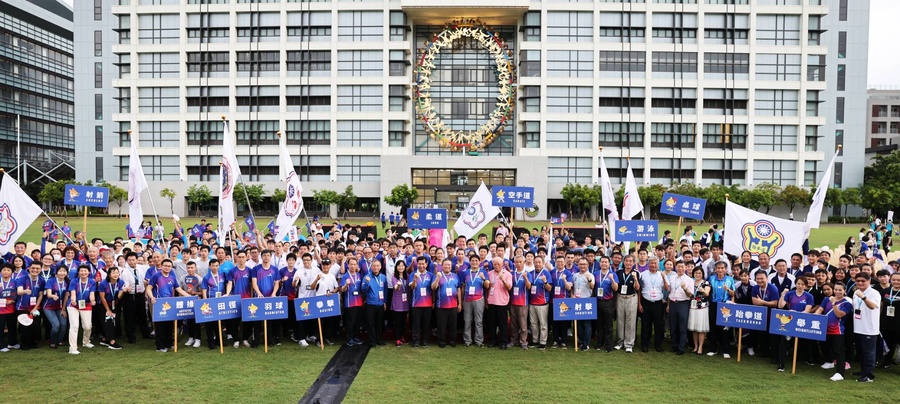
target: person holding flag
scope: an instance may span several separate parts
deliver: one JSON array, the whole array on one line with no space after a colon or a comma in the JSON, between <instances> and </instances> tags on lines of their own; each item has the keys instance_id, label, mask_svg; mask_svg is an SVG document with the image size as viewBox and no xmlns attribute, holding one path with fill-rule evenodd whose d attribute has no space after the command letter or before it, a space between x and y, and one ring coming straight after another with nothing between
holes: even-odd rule
<instances>
[{"instance_id":1,"label":"person holding flag","mask_svg":"<svg viewBox=\"0 0 900 404\"><path fill-rule=\"evenodd\" d=\"M491 195L483 181L473 196L465 210L462 211L459 218L453 228L458 235L466 237L466 239L472 238L493 219L501 213L500 208L492 205L492 199Z\"/></svg>"}]
</instances>

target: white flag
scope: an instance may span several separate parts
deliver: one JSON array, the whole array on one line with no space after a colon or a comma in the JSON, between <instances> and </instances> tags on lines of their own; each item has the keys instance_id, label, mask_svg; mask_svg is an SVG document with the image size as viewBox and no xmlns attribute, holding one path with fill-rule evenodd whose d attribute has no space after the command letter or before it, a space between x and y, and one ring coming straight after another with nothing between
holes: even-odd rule
<instances>
[{"instance_id":1,"label":"white flag","mask_svg":"<svg viewBox=\"0 0 900 404\"><path fill-rule=\"evenodd\" d=\"M9 174L3 174L2 183L0 183L0 255L4 255L11 251L14 251L13 247L20 237L43 211L18 185Z\"/></svg>"},{"instance_id":2,"label":"white flag","mask_svg":"<svg viewBox=\"0 0 900 404\"><path fill-rule=\"evenodd\" d=\"M453 228L458 235L464 236L468 239L473 238L475 234L483 228L501 212L500 208L492 205L492 199L490 194L483 181L466 208L461 214Z\"/></svg>"},{"instance_id":3,"label":"white flag","mask_svg":"<svg viewBox=\"0 0 900 404\"><path fill-rule=\"evenodd\" d=\"M143 214L141 202L141 193L148 188L148 186L137 149L137 139L132 137L131 144L131 153L129 163L128 199L129 207L129 222L132 232L136 233L140 229L143 222Z\"/></svg>"},{"instance_id":4,"label":"white flag","mask_svg":"<svg viewBox=\"0 0 900 404\"><path fill-rule=\"evenodd\" d=\"M234 144L229 129L227 121L224 121L223 144L223 159L220 169L220 184L219 209L219 225L221 230L225 232L229 230L231 225L235 223L234 194L234 189L238 179L241 175L239 165L234 150Z\"/></svg>"},{"instance_id":5,"label":"white flag","mask_svg":"<svg viewBox=\"0 0 900 404\"><path fill-rule=\"evenodd\" d=\"M642 214L644 207L640 199L635 179L632 170L630 159L628 161L626 180L625 184L622 214L622 218L625 220L631 220L635 215Z\"/></svg>"},{"instance_id":6,"label":"white flag","mask_svg":"<svg viewBox=\"0 0 900 404\"><path fill-rule=\"evenodd\" d=\"M771 216L746 208L730 201L726 201L725 231L724 238L724 251L737 257L745 250L750 252L755 258L760 253L764 252L768 253L773 262L778 259L790 260L792 253L802 253L805 238L806 224L802 222L792 221Z\"/></svg>"},{"instance_id":7,"label":"white flag","mask_svg":"<svg viewBox=\"0 0 900 404\"><path fill-rule=\"evenodd\" d=\"M302 185L295 172L293 163L285 145L282 143L280 152L281 156L281 164L286 174L284 179L286 183L286 195L283 205L275 222L275 240L282 240L294 226L294 223L299 216L303 208L303 202L301 194L302 190Z\"/></svg>"},{"instance_id":8,"label":"white flag","mask_svg":"<svg viewBox=\"0 0 900 404\"><path fill-rule=\"evenodd\" d=\"M601 196L604 215L608 215L608 222L609 236L611 241L615 242L614 231L610 230L614 228L614 223L618 218L618 211L615 200L615 195L604 159L601 152L600 159L600 184L602 192Z\"/></svg>"},{"instance_id":9,"label":"white flag","mask_svg":"<svg viewBox=\"0 0 900 404\"><path fill-rule=\"evenodd\" d=\"M825 171L821 180L817 187L816 192L813 196L806 222L809 228L819 228L823 209L828 188L829 189L834 165L840 149L834 154L834 155L830 163Z\"/></svg>"}]
</instances>

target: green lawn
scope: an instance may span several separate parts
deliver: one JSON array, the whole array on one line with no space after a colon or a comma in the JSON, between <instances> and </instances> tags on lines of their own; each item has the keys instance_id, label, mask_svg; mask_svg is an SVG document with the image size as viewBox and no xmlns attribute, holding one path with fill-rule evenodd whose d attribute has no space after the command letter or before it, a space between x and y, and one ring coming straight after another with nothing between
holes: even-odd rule
<instances>
[{"instance_id":1,"label":"green lawn","mask_svg":"<svg viewBox=\"0 0 900 404\"><path fill-rule=\"evenodd\" d=\"M816 248L827 245L833 248L844 243L850 236L857 236L860 224L827 224L811 231L810 242L811 247ZM110 217L88 217L88 232L89 238L100 237L110 241L115 237L125 235L124 227L127 223L127 219ZM22 239L24 241L39 242L41 233L41 225L45 219L41 218L30 227ZM82 217L71 217L67 218L53 218L62 226L64 220L68 220L73 232L82 230ZM549 222L534 222L518 221L515 226L530 228L539 228ZM594 222L582 222L573 221L565 223L567 227L592 227L598 223ZM663 222L660 227L664 230L670 230L676 234L677 222ZM187 227L199 222L199 219L191 218L182 218L182 224ZM698 233L708 228L709 224L701 224L691 223ZM264 226L273 218L265 217L258 217L257 222L260 227ZM341 221L347 223L364 225L372 220L366 219L359 220ZM172 227L171 219L162 219L168 232ZM379 228L379 236L384 234L380 227L380 223L376 223ZM493 221L489 226L495 226L499 222ZM215 219L207 219L208 222L215 223ZM325 223L331 223L330 219L323 219Z\"/></svg>"},{"instance_id":2,"label":"green lawn","mask_svg":"<svg viewBox=\"0 0 900 404\"><path fill-rule=\"evenodd\" d=\"M122 351L112 351L94 341L95 349L80 348L81 355L69 355L64 348L52 350L42 343L41 349L24 352L16 351L0 354L0 359L6 369L19 369L44 381L4 377L0 384L5 392L4 402L59 403L133 402L257 402L278 403L297 402L303 395L336 351L338 346L329 346L323 351L316 347L303 348L293 342L270 348L267 355L261 347L256 349L225 347L225 353L207 349L204 341L200 348L179 346L178 353L157 353L152 340L139 340L136 345L126 344ZM39 370L32 373L26 369Z\"/></svg>"}]
</instances>

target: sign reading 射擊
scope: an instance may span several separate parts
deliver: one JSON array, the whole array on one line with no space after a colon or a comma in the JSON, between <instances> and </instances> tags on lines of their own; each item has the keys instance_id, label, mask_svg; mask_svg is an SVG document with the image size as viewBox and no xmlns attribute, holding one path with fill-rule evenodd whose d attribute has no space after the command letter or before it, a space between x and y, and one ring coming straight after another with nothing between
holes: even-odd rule
<instances>
[{"instance_id":1,"label":"sign reading \u5c04\u64ca","mask_svg":"<svg viewBox=\"0 0 900 404\"><path fill-rule=\"evenodd\" d=\"M582 320L593 320L597 319L597 298L563 298L563 299L553 299L553 319L559 321Z\"/></svg>"}]
</instances>

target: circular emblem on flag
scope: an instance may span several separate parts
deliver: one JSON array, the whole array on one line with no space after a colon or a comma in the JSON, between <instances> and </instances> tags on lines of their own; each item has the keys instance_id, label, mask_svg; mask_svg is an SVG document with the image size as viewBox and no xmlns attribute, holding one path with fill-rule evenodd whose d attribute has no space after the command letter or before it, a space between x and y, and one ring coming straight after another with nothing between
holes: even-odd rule
<instances>
[{"instance_id":1,"label":"circular emblem on flag","mask_svg":"<svg viewBox=\"0 0 900 404\"><path fill-rule=\"evenodd\" d=\"M772 222L765 220L760 220L752 223L747 223L742 226L741 232L742 240L741 244L744 249L755 255L764 252L771 256L775 256L779 249L784 243L784 235L775 226Z\"/></svg>"},{"instance_id":2,"label":"circular emblem on flag","mask_svg":"<svg viewBox=\"0 0 900 404\"><path fill-rule=\"evenodd\" d=\"M0 208L0 245L6 245L10 240L12 236L18 229L18 224L8 205L4 203Z\"/></svg>"},{"instance_id":3,"label":"circular emblem on flag","mask_svg":"<svg viewBox=\"0 0 900 404\"><path fill-rule=\"evenodd\" d=\"M232 191L232 179L233 173L232 168L228 159L223 159L222 165L221 178L221 189L220 198L230 198Z\"/></svg>"},{"instance_id":4,"label":"circular emblem on flag","mask_svg":"<svg viewBox=\"0 0 900 404\"><path fill-rule=\"evenodd\" d=\"M291 173L288 178L289 186L288 184L287 190L286 199L283 205L283 211L286 216L291 217L298 213L299 208L301 205L301 199L300 193L293 184L289 184L291 180L295 174Z\"/></svg>"}]
</instances>

